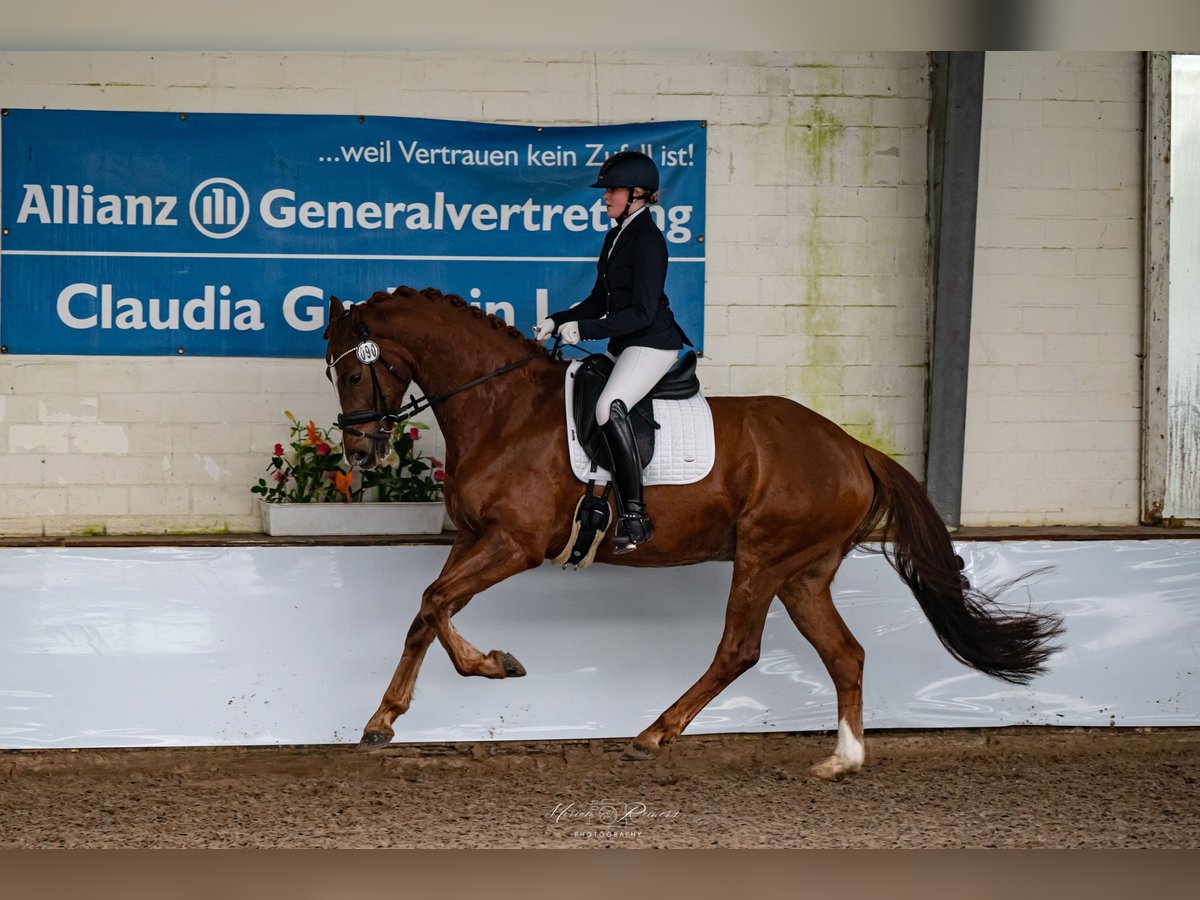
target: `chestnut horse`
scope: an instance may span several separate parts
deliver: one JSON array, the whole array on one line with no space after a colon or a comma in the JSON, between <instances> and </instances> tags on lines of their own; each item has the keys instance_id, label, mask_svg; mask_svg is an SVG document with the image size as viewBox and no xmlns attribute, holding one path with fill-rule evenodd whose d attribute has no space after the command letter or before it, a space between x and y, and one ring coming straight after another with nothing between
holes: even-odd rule
<instances>
[{"instance_id":1,"label":"chestnut horse","mask_svg":"<svg viewBox=\"0 0 1200 900\"><path fill-rule=\"evenodd\" d=\"M614 565L656 567L732 559L733 573L723 632L715 656L699 680L627 746L624 759L648 759L674 740L706 705L757 660L768 607L776 596L824 663L837 690L838 732L834 754L811 769L818 778L834 779L859 770L864 760L861 683L864 653L832 603L830 585L846 553L869 538L882 539L889 561L912 592L941 641L956 659L982 672L1021 684L1042 671L1062 622L1052 614L1005 612L962 578L951 540L923 488L903 467L806 407L783 397L710 397L717 450L712 473L695 484L647 487L645 497L656 526L654 539L630 554L613 555L605 541L596 560ZM396 671L378 709L367 723L359 746L368 750L391 742L394 720L409 708L422 657L436 636L460 674L502 679L526 674L519 662L506 651L481 652L459 633L450 620L475 594L557 555L566 542L582 487L571 471L564 431L564 378L567 364L513 328L450 294L402 287L351 307L331 298L326 369L339 394L346 456L356 466L370 468L389 450L385 431L421 408L402 399L414 379L424 388L446 441L446 503L458 533L440 575L425 589Z\"/></svg>"}]
</instances>

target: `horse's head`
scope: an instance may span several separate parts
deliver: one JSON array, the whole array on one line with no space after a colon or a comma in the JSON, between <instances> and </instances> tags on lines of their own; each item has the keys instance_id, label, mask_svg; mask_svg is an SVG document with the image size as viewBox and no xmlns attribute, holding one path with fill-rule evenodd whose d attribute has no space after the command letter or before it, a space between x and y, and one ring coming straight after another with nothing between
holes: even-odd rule
<instances>
[{"instance_id":1,"label":"horse's head","mask_svg":"<svg viewBox=\"0 0 1200 900\"><path fill-rule=\"evenodd\" d=\"M404 394L412 381L411 364L398 348L390 348L386 357L362 319L362 312L331 297L328 323L324 336L327 341L327 376L337 389L341 410L337 420L342 431L345 456L353 467L372 469L390 454L390 434L398 421L394 412L402 407Z\"/></svg>"}]
</instances>

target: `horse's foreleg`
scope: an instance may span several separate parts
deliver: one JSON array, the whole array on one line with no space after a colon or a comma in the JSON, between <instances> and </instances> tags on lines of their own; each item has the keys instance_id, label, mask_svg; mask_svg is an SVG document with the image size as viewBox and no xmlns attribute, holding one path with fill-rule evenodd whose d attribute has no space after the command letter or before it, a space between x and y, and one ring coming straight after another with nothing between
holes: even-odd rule
<instances>
[{"instance_id":1,"label":"horse's foreleg","mask_svg":"<svg viewBox=\"0 0 1200 900\"><path fill-rule=\"evenodd\" d=\"M516 574L539 565L544 554L526 549L496 529L484 534L455 560L447 565L439 577L424 591L419 618L430 627L443 646L458 674L498 678L524 676L525 670L512 654L497 649L484 654L467 641L453 626L450 619L471 600L474 595Z\"/></svg>"},{"instance_id":2,"label":"horse's foreleg","mask_svg":"<svg viewBox=\"0 0 1200 900\"><path fill-rule=\"evenodd\" d=\"M378 709L365 726L359 749L371 749L388 744L394 736L393 724L396 718L406 712L411 704L418 673L426 653L435 636L434 628L418 614L413 620L407 635L402 656ZM469 532L461 532L453 545L442 570L443 575L450 571L464 559L474 544L474 538Z\"/></svg>"},{"instance_id":3,"label":"horse's foreleg","mask_svg":"<svg viewBox=\"0 0 1200 900\"><path fill-rule=\"evenodd\" d=\"M508 542L486 535L478 540L460 533L439 576L424 592L420 611L410 627L401 660L378 709L365 726L360 748L370 748L388 744L394 735L393 721L409 709L418 672L426 652L435 636L442 640L458 672L497 678L523 676L526 671L511 654L494 650L485 655L466 642L448 620L477 593L510 576L540 563L542 557L522 553Z\"/></svg>"},{"instance_id":4,"label":"horse's foreleg","mask_svg":"<svg viewBox=\"0 0 1200 900\"><path fill-rule=\"evenodd\" d=\"M411 702L418 673L426 652L435 635L433 630L419 615L414 619L406 638L403 654L392 679L378 709L365 726L363 736L359 745L360 749L369 749L389 743L394 735L392 724L397 717L407 712Z\"/></svg>"},{"instance_id":5,"label":"horse's foreleg","mask_svg":"<svg viewBox=\"0 0 1200 900\"><path fill-rule=\"evenodd\" d=\"M701 678L625 749L623 759L642 760L651 758L680 734L702 709L741 674L755 665L759 657L762 634L768 609L774 596L777 583L753 571L750 565L739 559L735 562L733 579L722 637L712 662Z\"/></svg>"},{"instance_id":6,"label":"horse's foreleg","mask_svg":"<svg viewBox=\"0 0 1200 900\"><path fill-rule=\"evenodd\" d=\"M860 770L865 758L862 719L862 680L864 651L845 624L833 603L830 589L831 573L811 576L797 576L790 580L778 594L795 625L816 650L833 680L837 695L838 711L838 739L833 755L809 769L813 775L826 780L835 780Z\"/></svg>"}]
</instances>

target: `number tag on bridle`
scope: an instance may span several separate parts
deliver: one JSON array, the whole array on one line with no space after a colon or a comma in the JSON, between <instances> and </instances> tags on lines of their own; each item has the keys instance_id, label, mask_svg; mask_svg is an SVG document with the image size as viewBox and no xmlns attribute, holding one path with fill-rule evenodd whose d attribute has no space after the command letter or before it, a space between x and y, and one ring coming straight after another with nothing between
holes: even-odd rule
<instances>
[{"instance_id":1,"label":"number tag on bridle","mask_svg":"<svg viewBox=\"0 0 1200 900\"><path fill-rule=\"evenodd\" d=\"M378 346L374 341L367 340L360 343L357 347L355 352L358 359L365 364L371 364L380 357L380 351Z\"/></svg>"}]
</instances>

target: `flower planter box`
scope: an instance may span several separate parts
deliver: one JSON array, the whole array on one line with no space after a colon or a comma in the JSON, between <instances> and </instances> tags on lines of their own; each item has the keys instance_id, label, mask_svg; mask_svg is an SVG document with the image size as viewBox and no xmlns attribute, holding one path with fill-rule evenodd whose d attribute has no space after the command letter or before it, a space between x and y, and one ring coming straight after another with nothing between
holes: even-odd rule
<instances>
[{"instance_id":1,"label":"flower planter box","mask_svg":"<svg viewBox=\"0 0 1200 900\"><path fill-rule=\"evenodd\" d=\"M445 506L444 501L397 503L361 502L351 503L270 503L259 500L263 532L276 536L411 534L439 534L443 529Z\"/></svg>"}]
</instances>

